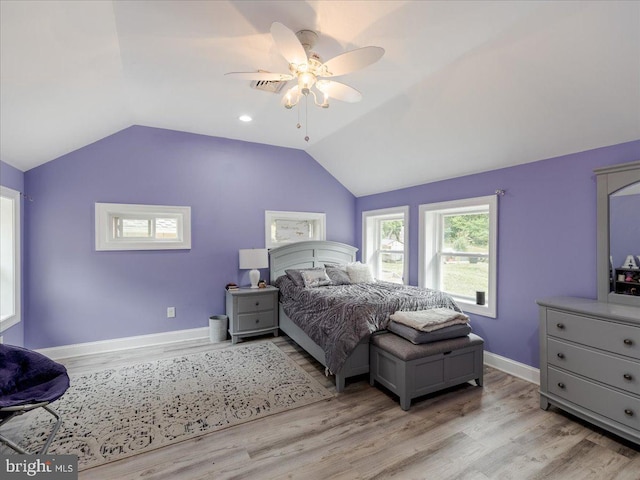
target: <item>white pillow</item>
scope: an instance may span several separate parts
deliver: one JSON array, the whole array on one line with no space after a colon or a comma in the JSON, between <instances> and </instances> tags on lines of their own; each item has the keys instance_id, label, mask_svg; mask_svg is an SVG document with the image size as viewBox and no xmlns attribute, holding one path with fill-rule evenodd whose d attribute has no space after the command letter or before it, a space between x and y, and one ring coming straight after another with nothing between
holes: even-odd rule
<instances>
[{"instance_id":1,"label":"white pillow","mask_svg":"<svg viewBox=\"0 0 640 480\"><path fill-rule=\"evenodd\" d=\"M347 264L347 273L352 283L375 283L375 279L373 277L369 266L360 262L356 262Z\"/></svg>"},{"instance_id":2,"label":"white pillow","mask_svg":"<svg viewBox=\"0 0 640 480\"><path fill-rule=\"evenodd\" d=\"M331 279L327 275L325 269L303 270L301 273L305 288L311 288L323 286L331 285Z\"/></svg>"}]
</instances>

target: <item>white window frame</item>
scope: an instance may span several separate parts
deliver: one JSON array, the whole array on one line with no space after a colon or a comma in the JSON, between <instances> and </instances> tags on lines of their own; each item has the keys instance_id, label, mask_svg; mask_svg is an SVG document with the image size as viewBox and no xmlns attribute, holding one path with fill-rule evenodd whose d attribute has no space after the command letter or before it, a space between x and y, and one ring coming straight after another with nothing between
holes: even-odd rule
<instances>
[{"instance_id":1,"label":"white window frame","mask_svg":"<svg viewBox=\"0 0 640 480\"><path fill-rule=\"evenodd\" d=\"M22 301L21 286L21 196L19 192L4 186L0 186L0 196L10 200L13 204L12 215L12 236L11 240L13 285L12 286L13 308L11 313L0 316L0 333L15 325L21 321L21 305ZM6 219L1 220L6 222Z\"/></svg>"},{"instance_id":2,"label":"white window frame","mask_svg":"<svg viewBox=\"0 0 640 480\"><path fill-rule=\"evenodd\" d=\"M472 212L481 207L489 207L489 268L488 291L485 305L479 305L466 299L452 295L454 299L464 311L489 317L496 318L498 293L497 288L497 249L498 217L498 201L495 195L419 205L419 286L439 290L440 264L437 253L441 236L440 217L445 214Z\"/></svg>"},{"instance_id":3,"label":"white window frame","mask_svg":"<svg viewBox=\"0 0 640 480\"><path fill-rule=\"evenodd\" d=\"M191 208L186 206L141 205L133 204L100 203L96 202L95 207L95 251L142 250L164 250L191 249ZM178 239L136 238L117 238L114 231L113 217L144 219L152 220L158 218L176 218L178 225Z\"/></svg>"},{"instance_id":4,"label":"white window frame","mask_svg":"<svg viewBox=\"0 0 640 480\"><path fill-rule=\"evenodd\" d=\"M308 212L274 211L265 211L265 249L273 248L298 241L321 240L326 240L326 213ZM278 220L285 220L295 222L308 222L312 224L312 238L305 237L298 240L295 239L295 232L292 232L293 236L290 239L278 241L274 236L272 230L272 225Z\"/></svg>"},{"instance_id":5,"label":"white window frame","mask_svg":"<svg viewBox=\"0 0 640 480\"><path fill-rule=\"evenodd\" d=\"M403 274L403 284L407 284L409 273L409 206L394 207L367 211L362 211L362 262L371 266L374 277L379 279L379 254L380 248L379 241L380 237L379 230L380 221L385 220L391 220L401 218L404 223L404 235L405 239L404 248L402 251L385 250L385 253L401 253L404 255Z\"/></svg>"}]
</instances>

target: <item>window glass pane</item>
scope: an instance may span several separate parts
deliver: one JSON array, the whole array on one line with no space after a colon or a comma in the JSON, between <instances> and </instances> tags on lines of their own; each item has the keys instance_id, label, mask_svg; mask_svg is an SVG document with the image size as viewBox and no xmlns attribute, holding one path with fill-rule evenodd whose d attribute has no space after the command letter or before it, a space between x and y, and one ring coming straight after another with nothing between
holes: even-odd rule
<instances>
[{"instance_id":1,"label":"window glass pane","mask_svg":"<svg viewBox=\"0 0 640 480\"><path fill-rule=\"evenodd\" d=\"M488 253L489 231L489 215L487 211L486 213L478 213L456 214L443 215L443 252L459 252Z\"/></svg>"},{"instance_id":2,"label":"window glass pane","mask_svg":"<svg viewBox=\"0 0 640 480\"><path fill-rule=\"evenodd\" d=\"M483 291L488 292L489 272L489 266L488 257L472 257L462 256L442 255L440 264L441 280L442 290L457 296L475 299L476 291Z\"/></svg>"},{"instance_id":3,"label":"window glass pane","mask_svg":"<svg viewBox=\"0 0 640 480\"><path fill-rule=\"evenodd\" d=\"M156 218L156 231L155 238L160 239L178 239L178 220L175 218Z\"/></svg>"},{"instance_id":4,"label":"window glass pane","mask_svg":"<svg viewBox=\"0 0 640 480\"><path fill-rule=\"evenodd\" d=\"M147 219L138 219L116 218L116 226L115 233L117 238L151 238L151 220Z\"/></svg>"},{"instance_id":5,"label":"window glass pane","mask_svg":"<svg viewBox=\"0 0 640 480\"><path fill-rule=\"evenodd\" d=\"M401 284L403 283L404 259L404 254L400 253L380 253L380 267L377 279L383 281L391 282Z\"/></svg>"}]
</instances>

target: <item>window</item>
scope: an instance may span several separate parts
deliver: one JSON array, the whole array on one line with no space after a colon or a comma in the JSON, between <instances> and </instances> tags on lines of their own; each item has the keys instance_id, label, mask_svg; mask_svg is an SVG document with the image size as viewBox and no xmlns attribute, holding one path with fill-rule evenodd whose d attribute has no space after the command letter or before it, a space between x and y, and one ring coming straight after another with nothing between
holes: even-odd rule
<instances>
[{"instance_id":1,"label":"window","mask_svg":"<svg viewBox=\"0 0 640 480\"><path fill-rule=\"evenodd\" d=\"M273 248L294 242L314 240L325 240L326 236L325 231L326 213L302 212L270 211L265 211L265 244L266 248Z\"/></svg>"},{"instance_id":2,"label":"window","mask_svg":"<svg viewBox=\"0 0 640 480\"><path fill-rule=\"evenodd\" d=\"M190 214L190 207L96 203L95 223L96 235L96 250L146 250L169 249L191 249Z\"/></svg>"},{"instance_id":3,"label":"window","mask_svg":"<svg viewBox=\"0 0 640 480\"><path fill-rule=\"evenodd\" d=\"M11 189L0 186L0 333L21 321L21 293L20 234L21 230L20 223L20 193Z\"/></svg>"},{"instance_id":4,"label":"window","mask_svg":"<svg viewBox=\"0 0 640 480\"><path fill-rule=\"evenodd\" d=\"M374 277L379 280L402 284L408 277L408 245L405 241L408 231L408 220L409 206L369 211L363 211L363 244L362 261L371 266Z\"/></svg>"},{"instance_id":5,"label":"window","mask_svg":"<svg viewBox=\"0 0 640 480\"><path fill-rule=\"evenodd\" d=\"M497 248L497 196L489 196L419 206L420 236L420 286L444 291L452 295L463 310L495 318L497 299L496 282ZM477 292L484 292L484 303L476 296Z\"/></svg>"}]
</instances>

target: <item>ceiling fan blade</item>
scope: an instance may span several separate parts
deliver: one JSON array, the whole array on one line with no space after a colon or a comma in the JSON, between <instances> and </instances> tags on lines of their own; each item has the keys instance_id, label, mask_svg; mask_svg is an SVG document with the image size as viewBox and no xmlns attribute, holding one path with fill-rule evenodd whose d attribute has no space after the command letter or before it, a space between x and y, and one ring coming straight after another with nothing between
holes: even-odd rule
<instances>
[{"instance_id":1,"label":"ceiling fan blade","mask_svg":"<svg viewBox=\"0 0 640 480\"><path fill-rule=\"evenodd\" d=\"M278 73L264 72L229 72L224 75L237 79L242 80L250 80L273 81L286 81L290 80L294 77L289 74Z\"/></svg>"},{"instance_id":2,"label":"ceiling fan blade","mask_svg":"<svg viewBox=\"0 0 640 480\"><path fill-rule=\"evenodd\" d=\"M349 51L343 54L336 56L324 63L322 71L319 75L323 77L344 75L363 68L376 62L384 55L385 51L382 47L369 46Z\"/></svg>"},{"instance_id":3,"label":"ceiling fan blade","mask_svg":"<svg viewBox=\"0 0 640 480\"><path fill-rule=\"evenodd\" d=\"M278 49L284 58L291 64L299 65L307 63L307 56L303 46L301 44L294 32L282 24L275 21L271 26L271 34Z\"/></svg>"},{"instance_id":4,"label":"ceiling fan blade","mask_svg":"<svg viewBox=\"0 0 640 480\"><path fill-rule=\"evenodd\" d=\"M362 100L362 94L354 88L339 82L327 80L318 80L316 83L316 87L330 98L350 103L355 103Z\"/></svg>"}]
</instances>

